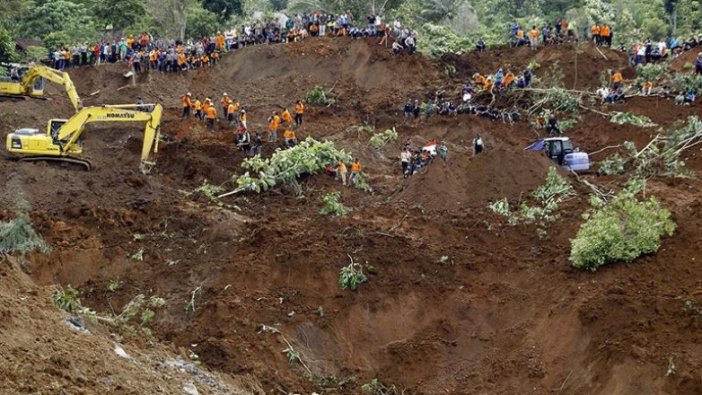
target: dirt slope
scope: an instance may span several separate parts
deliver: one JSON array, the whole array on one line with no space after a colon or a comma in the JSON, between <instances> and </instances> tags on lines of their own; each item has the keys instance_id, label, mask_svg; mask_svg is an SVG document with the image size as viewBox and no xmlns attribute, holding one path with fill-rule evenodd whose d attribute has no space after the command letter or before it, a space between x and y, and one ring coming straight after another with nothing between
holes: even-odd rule
<instances>
[{"instance_id":1,"label":"dirt slope","mask_svg":"<svg viewBox=\"0 0 702 395\"><path fill-rule=\"evenodd\" d=\"M590 87L603 68L621 68L623 59L606 50L607 61L589 46L578 54L577 85L571 47L508 51L504 48L435 62L418 56L396 58L370 41L310 40L289 46L261 46L226 55L220 67L182 75L148 74L126 89L120 65L70 71L87 104L159 100L168 108L163 130L180 141L162 144L156 169L146 176L136 171L141 134L138 127L90 127L85 146L97 169L90 173L6 160L0 161L0 181L22 192L32 207L32 222L53 248L51 255L31 255L21 274L15 265L4 268L0 296L10 304L12 326L0 324L4 338L43 341L18 347L1 345L12 392L32 393L58 383L70 392L181 393L182 380L167 380L162 371L141 370L111 354L109 337L96 338L82 348L82 337L63 327L62 314L50 305L49 291L54 284L79 287L84 304L106 315L121 308L138 293L163 296L168 305L154 318L154 351L137 335L124 348L132 355L197 354L203 365L220 373L223 381L244 391L359 394L361 385L375 378L416 394L553 394L698 394L702 390L699 329L700 269L702 186L698 180L653 179L647 188L672 210L678 226L676 236L665 240L659 253L628 264L614 264L587 274L568 265L569 245L586 206L589 189L572 178L579 195L565 204L543 240L532 226L510 226L487 209L487 202L505 197L515 204L541 183L550 165L541 155L521 152L539 134L525 122L509 125L467 115L404 123L398 113L406 97L421 97L483 68L560 60L567 86ZM362 159L375 193L364 193L321 175L304 179L301 198L285 188L261 195L239 195L216 204L201 194L187 194L204 181L230 188L243 156L231 145L232 131L206 132L199 123L178 120L179 96L186 91L217 98L225 90L249 106L253 128L262 128L270 111L293 103L315 84L324 85L340 103L335 107L309 107L302 135L330 138ZM615 125L599 115L587 112L569 135L588 152L630 140L642 147L658 130ZM4 103L0 126L5 131L70 113L70 105L53 89L50 101ZM450 150L448 163L437 162L408 180L399 176L397 158L402 142L410 137L416 146L430 137L445 141ZM664 99L636 98L622 106L597 108L646 114L663 127L698 111L698 107L677 107ZM369 134L343 131L366 120L379 130L396 125L400 138L379 151L369 146ZM350 258L365 264L368 280L355 291L338 289L338 271ZM321 195L340 190L343 203L354 209L349 216L334 218L319 215ZM476 132L484 137L488 151L472 158L470 144ZM99 381L106 374L133 378L118 390ZM691 149L685 163L698 174L702 169L702 153ZM583 177L606 187L616 187L623 180L590 174ZM33 388L26 387L32 364L44 369ZM7 190L2 218L12 217L10 206L18 192ZM283 350L292 345L304 364L290 364ZM463 65L451 79L444 72L446 64ZM91 366L97 355L109 355L106 365ZM119 291L106 291L113 280L124 282ZM24 301L16 291L36 288ZM142 250L143 262L131 258Z\"/></svg>"}]
</instances>

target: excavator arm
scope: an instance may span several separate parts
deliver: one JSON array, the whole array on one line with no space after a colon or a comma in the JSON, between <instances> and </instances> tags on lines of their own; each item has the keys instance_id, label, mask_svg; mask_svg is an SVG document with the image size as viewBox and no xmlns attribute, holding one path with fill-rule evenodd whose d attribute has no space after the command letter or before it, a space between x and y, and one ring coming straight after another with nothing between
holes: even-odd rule
<instances>
[{"instance_id":1,"label":"excavator arm","mask_svg":"<svg viewBox=\"0 0 702 395\"><path fill-rule=\"evenodd\" d=\"M57 84L62 85L68 96L76 111L79 111L82 107L82 103L74 85L68 73L60 71L44 66L31 66L20 83L23 95L31 96L35 82L37 78L44 78Z\"/></svg>"},{"instance_id":2,"label":"excavator arm","mask_svg":"<svg viewBox=\"0 0 702 395\"><path fill-rule=\"evenodd\" d=\"M144 138L142 147L140 169L146 173L155 162L150 157L152 151L157 154L160 135L160 125L163 110L161 104L145 104L143 105L115 105L99 107L87 107L83 108L61 126L52 137L59 144L62 155L68 155L84 131L87 124L97 122L145 122ZM140 111L145 108L151 111Z\"/></svg>"}]
</instances>

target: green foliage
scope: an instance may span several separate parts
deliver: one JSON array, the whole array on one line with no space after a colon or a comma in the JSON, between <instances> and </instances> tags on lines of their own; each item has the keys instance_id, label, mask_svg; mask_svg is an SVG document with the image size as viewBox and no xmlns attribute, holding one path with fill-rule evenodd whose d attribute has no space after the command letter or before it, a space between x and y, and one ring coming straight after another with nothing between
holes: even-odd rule
<instances>
[{"instance_id":1,"label":"green foliage","mask_svg":"<svg viewBox=\"0 0 702 395\"><path fill-rule=\"evenodd\" d=\"M15 60L17 56L15 52L15 48L14 43L10 34L0 23L0 62L11 62Z\"/></svg>"},{"instance_id":2,"label":"green foliage","mask_svg":"<svg viewBox=\"0 0 702 395\"><path fill-rule=\"evenodd\" d=\"M201 0L202 7L218 16L220 22L227 22L232 15L242 15L243 9L243 4L242 0Z\"/></svg>"},{"instance_id":3,"label":"green foliage","mask_svg":"<svg viewBox=\"0 0 702 395\"><path fill-rule=\"evenodd\" d=\"M698 94L702 93L702 76L698 75L686 74L677 74L673 80L673 84L675 88L678 92L694 92Z\"/></svg>"},{"instance_id":4,"label":"green foliage","mask_svg":"<svg viewBox=\"0 0 702 395\"><path fill-rule=\"evenodd\" d=\"M668 65L664 63L649 63L644 65L638 65L636 68L637 77L635 81L635 85L639 88L643 87L646 82L655 82L667 72Z\"/></svg>"},{"instance_id":5,"label":"green foliage","mask_svg":"<svg viewBox=\"0 0 702 395\"><path fill-rule=\"evenodd\" d=\"M343 216L349 213L350 209L344 205L339 201L340 197L340 192L336 191L325 195L321 197L321 201L325 204L324 205L320 212L325 215L339 216Z\"/></svg>"},{"instance_id":6,"label":"green foliage","mask_svg":"<svg viewBox=\"0 0 702 395\"><path fill-rule=\"evenodd\" d=\"M581 98L561 88L552 88L547 92L548 105L555 111L577 114L580 110Z\"/></svg>"},{"instance_id":7,"label":"green foliage","mask_svg":"<svg viewBox=\"0 0 702 395\"><path fill-rule=\"evenodd\" d=\"M122 288L123 284L123 282L117 279L113 279L108 283L107 290L110 292L115 292Z\"/></svg>"},{"instance_id":8,"label":"green foliage","mask_svg":"<svg viewBox=\"0 0 702 395\"><path fill-rule=\"evenodd\" d=\"M156 314L154 310L163 308L166 304L165 300L157 296L153 296L148 299L142 294L138 294L124 306L121 312L113 318L113 322L118 325L127 325L139 316L138 321L142 327L152 321Z\"/></svg>"},{"instance_id":9,"label":"green foliage","mask_svg":"<svg viewBox=\"0 0 702 395\"><path fill-rule=\"evenodd\" d=\"M511 213L509 205L507 198L503 198L501 199L496 201L488 205L488 209L489 208L494 212L498 214L506 217L510 217Z\"/></svg>"},{"instance_id":10,"label":"green foliage","mask_svg":"<svg viewBox=\"0 0 702 395\"><path fill-rule=\"evenodd\" d=\"M81 303L79 299L79 291L75 288L70 285L68 285L66 289L60 288L56 289L52 295L52 300L54 304L61 309L66 311L70 313L78 313L83 309Z\"/></svg>"},{"instance_id":11,"label":"green foliage","mask_svg":"<svg viewBox=\"0 0 702 395\"><path fill-rule=\"evenodd\" d=\"M359 173L356 177L354 181L354 186L355 188L365 192L372 192L372 187L371 187L365 174L363 173Z\"/></svg>"},{"instance_id":12,"label":"green foliage","mask_svg":"<svg viewBox=\"0 0 702 395\"><path fill-rule=\"evenodd\" d=\"M280 184L289 184L296 183L298 177L304 174L313 175L324 169L329 165L334 165L340 161L347 163L351 162L351 156L343 150L337 150L331 141L320 142L309 137L292 148L284 150L277 149L270 159L263 159L258 155L244 160L241 166L248 170L245 174L236 178L239 189L260 193L268 190ZM251 176L249 171L257 173L258 177Z\"/></svg>"},{"instance_id":13,"label":"green foliage","mask_svg":"<svg viewBox=\"0 0 702 395\"><path fill-rule=\"evenodd\" d=\"M25 211L18 209L15 218L7 222L0 222L0 253L10 254L19 253L23 255L33 251L38 251L44 253L50 252L50 248L45 244L41 236L33 229L30 218Z\"/></svg>"},{"instance_id":14,"label":"green foliage","mask_svg":"<svg viewBox=\"0 0 702 395\"><path fill-rule=\"evenodd\" d=\"M437 25L430 23L424 23L418 31L419 37L417 44L417 50L429 56L437 57L447 53L454 53L459 54L473 49L475 44L475 40L459 35L446 25Z\"/></svg>"},{"instance_id":15,"label":"green foliage","mask_svg":"<svg viewBox=\"0 0 702 395\"><path fill-rule=\"evenodd\" d=\"M28 38L35 38L44 40L47 46L58 42L62 44L71 44L95 39L96 31L94 20L87 6L81 3L77 3L67 0L46 0L36 7L32 7L22 20L20 24L20 34Z\"/></svg>"},{"instance_id":16,"label":"green foliage","mask_svg":"<svg viewBox=\"0 0 702 395\"><path fill-rule=\"evenodd\" d=\"M345 289L349 288L352 290L356 290L358 285L367 281L367 277L363 272L362 267L359 263L351 262L348 266L344 266L340 271L339 280L339 285L341 289Z\"/></svg>"},{"instance_id":17,"label":"green foliage","mask_svg":"<svg viewBox=\"0 0 702 395\"><path fill-rule=\"evenodd\" d=\"M32 62L39 63L44 60L48 59L49 55L47 48L39 46L28 46L25 50L25 52L20 55L21 62L26 63Z\"/></svg>"},{"instance_id":18,"label":"green foliage","mask_svg":"<svg viewBox=\"0 0 702 395\"><path fill-rule=\"evenodd\" d=\"M300 362L301 358L300 353L291 347L287 347L281 352L285 353L287 358L290 365L293 365Z\"/></svg>"},{"instance_id":19,"label":"green foliage","mask_svg":"<svg viewBox=\"0 0 702 395\"><path fill-rule=\"evenodd\" d=\"M555 167L550 167L544 184L540 186L534 191L533 196L539 201L544 203L550 201L561 201L566 198L574 196L575 192L571 184L563 177L559 174Z\"/></svg>"},{"instance_id":20,"label":"green foliage","mask_svg":"<svg viewBox=\"0 0 702 395\"><path fill-rule=\"evenodd\" d=\"M623 174L625 170L625 166L627 159L618 154L615 154L601 161L598 173L602 175L616 175Z\"/></svg>"},{"instance_id":21,"label":"green foliage","mask_svg":"<svg viewBox=\"0 0 702 395\"><path fill-rule=\"evenodd\" d=\"M377 133L373 135L370 139L370 144L376 149L380 149L390 142L397 140L398 134L393 126L393 129L388 129L381 133Z\"/></svg>"},{"instance_id":22,"label":"green foliage","mask_svg":"<svg viewBox=\"0 0 702 395\"><path fill-rule=\"evenodd\" d=\"M650 118L642 115L636 115L632 113L628 112L613 112L609 122L615 123L621 125L625 124L629 124L640 127L653 127L657 125L652 122Z\"/></svg>"},{"instance_id":23,"label":"green foliage","mask_svg":"<svg viewBox=\"0 0 702 395\"><path fill-rule=\"evenodd\" d=\"M121 30L131 26L140 18L145 14L144 0L92 0L91 10L97 21L105 24L105 26L111 25L113 31Z\"/></svg>"},{"instance_id":24,"label":"green foliage","mask_svg":"<svg viewBox=\"0 0 702 395\"><path fill-rule=\"evenodd\" d=\"M130 259L134 261L140 262L144 260L144 250L145 249L141 248L140 249L130 256Z\"/></svg>"},{"instance_id":25,"label":"green foliage","mask_svg":"<svg viewBox=\"0 0 702 395\"><path fill-rule=\"evenodd\" d=\"M308 104L325 105L330 106L335 104L336 101L327 97L325 91L323 87L318 85L306 93L305 100Z\"/></svg>"},{"instance_id":26,"label":"green foliage","mask_svg":"<svg viewBox=\"0 0 702 395\"><path fill-rule=\"evenodd\" d=\"M571 240L571 252L570 259L574 267L595 271L599 267L605 264L619 261L630 262L642 255L656 252L660 246L662 236L671 236L675 229L675 225L671 218L670 212L661 206L654 196L644 201L639 201L634 194L626 190L621 192L610 202L603 206L595 208L585 214L586 221L582 224L575 238Z\"/></svg>"},{"instance_id":27,"label":"green foliage","mask_svg":"<svg viewBox=\"0 0 702 395\"><path fill-rule=\"evenodd\" d=\"M217 14L207 10L197 7L191 7L187 12L186 37L190 37L198 39L208 37L220 30L221 26Z\"/></svg>"}]
</instances>

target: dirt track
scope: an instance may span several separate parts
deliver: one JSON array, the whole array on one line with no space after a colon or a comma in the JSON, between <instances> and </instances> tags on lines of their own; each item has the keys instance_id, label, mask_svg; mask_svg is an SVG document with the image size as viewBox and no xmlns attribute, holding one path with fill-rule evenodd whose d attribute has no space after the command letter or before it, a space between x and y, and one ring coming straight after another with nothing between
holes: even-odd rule
<instances>
[{"instance_id":1,"label":"dirt track","mask_svg":"<svg viewBox=\"0 0 702 395\"><path fill-rule=\"evenodd\" d=\"M504 197L516 204L542 183L550 163L540 155L521 152L537 135L526 122L509 126L468 115L404 125L400 113L405 98L430 96L438 87L459 90L462 77L493 70L508 59L520 68L535 59L544 68L559 58L567 87L594 88L604 68L623 68L626 58L607 50L607 62L591 46L578 53L577 82L571 48L548 48L534 54L522 48L513 56L506 48L434 62L418 56L398 59L371 42L309 41L289 46L261 46L227 55L219 67L180 76L155 74L139 78L135 87L124 88L121 65L71 71L86 105L128 103L140 96L168 107L163 131L180 141L162 144L155 171L147 177L138 172L139 128L91 128L85 146L97 169L89 173L5 160L0 162L0 182L20 189L32 205L32 220L54 250L49 256L32 255L26 265L28 285L40 289L30 305L19 303L19 296L0 293L0 297L18 303L10 311L12 325L0 325L0 356L26 349L13 344L18 329L35 331L61 348L66 334L39 323L61 319L48 300L48 290L54 283L79 287L83 303L100 312L118 310L138 293L165 297L168 309L157 314L153 331L159 349L192 350L205 365L246 391L285 392L354 394L374 377L417 394L455 393L482 394L702 394L701 316L684 309L686 301L702 305L699 275L702 243L702 184L697 180L653 180L648 187L673 212L679 228L656 255L585 274L568 264L569 245L587 205L587 188L575 182L579 197L566 203L543 241L532 226L510 226L485 207L491 201ZM203 196L184 196L204 181L229 187L243 157L231 144L232 132L221 130L211 136L198 124L178 120L179 96L188 91L217 99L224 90L248 106L251 126L261 131L271 110L291 105L316 83L330 89L340 105L328 109L310 106L301 135L328 138L362 158L375 193L346 189L321 174L303 181L303 199L284 189L261 195L245 195L223 201L241 210L218 207ZM89 370L82 381L73 363L46 362L57 349L44 347L17 360L0 359L8 392L31 393L25 385L29 365L47 366L33 390L48 390L55 381L69 392L160 393L145 384L154 380L152 375L115 367L141 385L124 383L120 391L99 381L108 371ZM593 113L587 113L568 135L587 152L628 140L644 145L656 130L616 125ZM5 132L23 126L41 127L49 117L70 115L70 104L55 90L50 101L3 102L0 126ZM409 137L416 143L432 137L448 142L449 163L435 162L426 172L405 180L399 176L397 157L402 142ZM614 110L645 114L664 127L699 111L699 107L677 107L665 99L636 98ZM370 121L380 130L396 125L401 138L378 152L368 145L369 135L342 132L346 127ZM338 271L348 260L347 254L369 266L369 280L355 292L338 289ZM321 194L340 189L343 203L354 209L350 216L334 219L319 215ZM280 335L260 331L261 324L275 327L299 350L314 379L299 365L289 365ZM68 358L100 359L108 345L74 342ZM24 275L2 264L0 288L26 292L18 282ZM475 133L484 135L489 152L473 158L468 147ZM702 170L702 155L695 149L685 163L698 173ZM137 336L126 336L129 345L139 351L151 349ZM612 188L620 180L590 175L589 180ZM187 314L184 309L199 286L196 312ZM105 290L115 278L125 283L116 293ZM144 262L129 259L139 248L144 250ZM444 72L446 63L457 67L453 77ZM3 195L11 202L14 190ZM672 360L674 373L666 375Z\"/></svg>"}]
</instances>

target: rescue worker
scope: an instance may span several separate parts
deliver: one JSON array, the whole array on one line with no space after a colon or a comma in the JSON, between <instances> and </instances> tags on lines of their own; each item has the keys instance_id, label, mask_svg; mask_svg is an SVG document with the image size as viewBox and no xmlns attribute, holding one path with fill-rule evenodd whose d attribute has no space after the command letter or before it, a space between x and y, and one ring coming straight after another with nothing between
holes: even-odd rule
<instances>
[{"instance_id":1,"label":"rescue worker","mask_svg":"<svg viewBox=\"0 0 702 395\"><path fill-rule=\"evenodd\" d=\"M642 92L644 96L648 96L651 95L653 84L651 81L648 81L644 83L642 90Z\"/></svg>"},{"instance_id":2,"label":"rescue worker","mask_svg":"<svg viewBox=\"0 0 702 395\"><path fill-rule=\"evenodd\" d=\"M537 48L539 34L539 30L537 29L535 25L534 26L533 24L532 29L529 33L530 45L531 49L535 51Z\"/></svg>"},{"instance_id":3,"label":"rescue worker","mask_svg":"<svg viewBox=\"0 0 702 395\"><path fill-rule=\"evenodd\" d=\"M284 110L281 115L282 120L285 121L286 125L288 126L292 125L293 121L293 119L290 113L287 108L284 108Z\"/></svg>"},{"instance_id":4,"label":"rescue worker","mask_svg":"<svg viewBox=\"0 0 702 395\"><path fill-rule=\"evenodd\" d=\"M182 113L182 118L189 118L192 105L191 98L191 94L189 91L182 99L183 112Z\"/></svg>"},{"instance_id":5,"label":"rescue worker","mask_svg":"<svg viewBox=\"0 0 702 395\"><path fill-rule=\"evenodd\" d=\"M359 160L357 158L352 162L351 167L351 173L349 177L349 184L351 185L355 185L360 174L362 170L362 167Z\"/></svg>"},{"instance_id":6,"label":"rescue worker","mask_svg":"<svg viewBox=\"0 0 702 395\"><path fill-rule=\"evenodd\" d=\"M600 27L596 24L594 24L591 28L591 34L593 42L597 45L600 45Z\"/></svg>"},{"instance_id":7,"label":"rescue worker","mask_svg":"<svg viewBox=\"0 0 702 395\"><path fill-rule=\"evenodd\" d=\"M342 182L342 185L346 186L347 184L346 182L347 168L343 161L339 161L336 168L337 178L341 178Z\"/></svg>"},{"instance_id":8,"label":"rescue worker","mask_svg":"<svg viewBox=\"0 0 702 395\"><path fill-rule=\"evenodd\" d=\"M234 103L230 103L227 107L227 113L226 111L227 119L227 120L230 124L230 126L234 124L236 121L236 111L237 113L236 107Z\"/></svg>"},{"instance_id":9,"label":"rescue worker","mask_svg":"<svg viewBox=\"0 0 702 395\"><path fill-rule=\"evenodd\" d=\"M214 130L215 122L217 116L217 112L215 107L211 105L210 105L207 110L206 116L207 118L207 124L210 129Z\"/></svg>"},{"instance_id":10,"label":"rescue worker","mask_svg":"<svg viewBox=\"0 0 702 395\"><path fill-rule=\"evenodd\" d=\"M560 128L556 119L554 115L550 115L548 120L547 122L547 126L546 128L549 136L559 136L561 133Z\"/></svg>"},{"instance_id":11,"label":"rescue worker","mask_svg":"<svg viewBox=\"0 0 702 395\"><path fill-rule=\"evenodd\" d=\"M613 89L615 90L622 86L623 77L620 71L619 72L618 70L613 73L611 78Z\"/></svg>"},{"instance_id":12,"label":"rescue worker","mask_svg":"<svg viewBox=\"0 0 702 395\"><path fill-rule=\"evenodd\" d=\"M221 105L223 110L223 117L226 117L228 113L227 111L229 106L232 102L227 93L223 93L223 96L220 102Z\"/></svg>"},{"instance_id":13,"label":"rescue worker","mask_svg":"<svg viewBox=\"0 0 702 395\"><path fill-rule=\"evenodd\" d=\"M199 99L196 99L194 103L193 102L194 117L199 120L203 120L202 105Z\"/></svg>"},{"instance_id":14,"label":"rescue worker","mask_svg":"<svg viewBox=\"0 0 702 395\"><path fill-rule=\"evenodd\" d=\"M269 130L268 141L271 142L277 142L277 130L280 124L281 119L280 118L277 113L274 110L271 116L268 120L269 124Z\"/></svg>"},{"instance_id":15,"label":"rescue worker","mask_svg":"<svg viewBox=\"0 0 702 395\"><path fill-rule=\"evenodd\" d=\"M284 132L284 143L287 148L291 148L295 146L297 142L295 133L291 126L289 125Z\"/></svg>"},{"instance_id":16,"label":"rescue worker","mask_svg":"<svg viewBox=\"0 0 702 395\"><path fill-rule=\"evenodd\" d=\"M295 108L295 123L297 127L301 126L303 121L304 107L304 103L303 105L302 101L298 100L296 103Z\"/></svg>"},{"instance_id":17,"label":"rescue worker","mask_svg":"<svg viewBox=\"0 0 702 395\"><path fill-rule=\"evenodd\" d=\"M503 82L503 86L505 89L510 87L510 85L514 83L515 79L516 79L514 74L510 71L508 70L507 74L504 77Z\"/></svg>"}]
</instances>

